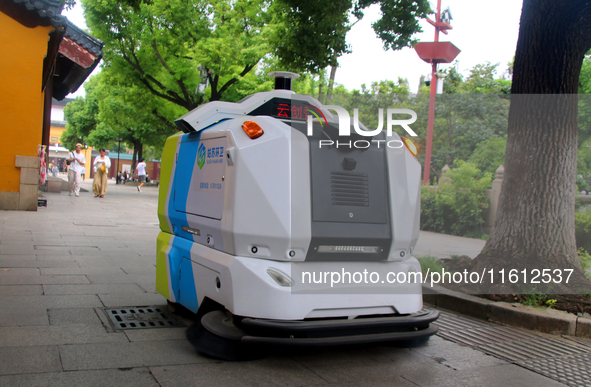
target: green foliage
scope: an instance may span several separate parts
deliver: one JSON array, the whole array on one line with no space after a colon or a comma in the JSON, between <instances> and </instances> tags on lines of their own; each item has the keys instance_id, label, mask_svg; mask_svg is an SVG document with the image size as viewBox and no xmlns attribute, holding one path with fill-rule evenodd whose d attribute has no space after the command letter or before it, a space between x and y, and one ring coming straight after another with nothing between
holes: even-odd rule
<instances>
[{"instance_id":1,"label":"green foliage","mask_svg":"<svg viewBox=\"0 0 591 387\"><path fill-rule=\"evenodd\" d=\"M270 52L267 35L273 30L269 25L271 18L268 12L269 0L218 0L205 3L197 0L182 1L158 0L135 2L122 2L118 0L82 0L86 18L92 34L105 42L105 66L111 68L130 84L138 86L158 97L189 110L195 108L206 100L219 100L227 90L233 86L254 68L261 58Z\"/></svg>"},{"instance_id":2,"label":"green foliage","mask_svg":"<svg viewBox=\"0 0 591 387\"><path fill-rule=\"evenodd\" d=\"M78 97L73 101L67 104L64 109L64 117L67 123L66 128L60 138L60 142L68 149L74 149L76 143L81 143L86 144L87 138L90 134L98 126L98 111L99 113L98 99L93 95L93 91L98 87L98 77L92 77L84 85L85 89L88 94L85 98Z\"/></svg>"},{"instance_id":3,"label":"green foliage","mask_svg":"<svg viewBox=\"0 0 591 387\"><path fill-rule=\"evenodd\" d=\"M494 175L499 166L504 164L505 151L507 138L506 137L492 137L478 144L473 153L468 157L468 162L473 163L484 173L489 172Z\"/></svg>"},{"instance_id":4,"label":"green foliage","mask_svg":"<svg viewBox=\"0 0 591 387\"><path fill-rule=\"evenodd\" d=\"M479 144L491 138L500 138L506 136L508 122L510 81L497 77L497 65L486 64L475 65L465 79L453 65L445 70L444 87L444 94L437 95L436 100L431 165L431 175L434 179L440 175L442 169L446 164L453 168L455 160L468 160ZM418 143L420 149L425 149L427 133L427 123L429 104L429 88L421 88L416 98L409 100L409 108L413 109L418 115L417 120L413 127L419 136ZM421 152L418 158L422 160L424 156Z\"/></svg>"},{"instance_id":5,"label":"green foliage","mask_svg":"<svg viewBox=\"0 0 591 387\"><path fill-rule=\"evenodd\" d=\"M421 266L421 271L423 275L427 275L428 272L431 276L434 273L442 273L443 267L438 257L430 256L425 256L423 257L416 257L419 262Z\"/></svg>"},{"instance_id":6,"label":"green foliage","mask_svg":"<svg viewBox=\"0 0 591 387\"><path fill-rule=\"evenodd\" d=\"M489 206L488 200L483 191L490 187L492 178L491 173L486 173L480 179L481 172L475 164L458 161L458 167L449 171L445 177L450 181L441 181L437 188L423 187L421 199L421 229L431 231L464 236L481 236L480 226L483 222L482 211Z\"/></svg>"},{"instance_id":7,"label":"green foliage","mask_svg":"<svg viewBox=\"0 0 591 387\"><path fill-rule=\"evenodd\" d=\"M581 174L586 178L591 175L591 58L588 54L584 59L579 78L578 113L578 139L579 143L577 159L577 174Z\"/></svg>"},{"instance_id":8,"label":"green foliage","mask_svg":"<svg viewBox=\"0 0 591 387\"><path fill-rule=\"evenodd\" d=\"M353 12L358 18L362 17L361 10L373 4L380 4L381 18L372 24L372 27L378 37L383 41L385 49L399 50L405 47L410 47L414 41L411 37L417 32L421 32L418 18L424 18L429 14L434 12L430 8L428 1L424 0L359 0Z\"/></svg>"},{"instance_id":9,"label":"green foliage","mask_svg":"<svg viewBox=\"0 0 591 387\"><path fill-rule=\"evenodd\" d=\"M369 130L373 130L377 128L379 123L379 109L384 109L381 116L383 131L386 127L386 117L387 109L397 107L402 108L410 105L409 98L410 93L407 80L399 78L397 82L386 80L371 83L369 87L363 84L360 91L355 90L344 98L342 98L336 93L331 103L342 106L351 113L353 119L354 109L358 109L359 115L359 121L365 125Z\"/></svg>"},{"instance_id":10,"label":"green foliage","mask_svg":"<svg viewBox=\"0 0 591 387\"><path fill-rule=\"evenodd\" d=\"M577 248L583 248L586 252L591 252L591 211L580 211L575 214L575 235L577 244Z\"/></svg>"},{"instance_id":11,"label":"green foliage","mask_svg":"<svg viewBox=\"0 0 591 387\"><path fill-rule=\"evenodd\" d=\"M581 193L582 191L589 192L590 192L591 188L587 181L586 181L582 175L577 175L576 182L577 190L577 194Z\"/></svg>"},{"instance_id":12,"label":"green foliage","mask_svg":"<svg viewBox=\"0 0 591 387\"><path fill-rule=\"evenodd\" d=\"M276 33L270 35L270 41L282 67L295 71L308 71L317 74L328 66L336 66L338 57L350 51L346 43L346 34L355 22L363 17L365 9L373 4L379 4L382 17L371 25L377 36L383 41L385 49L397 50L411 46L414 34L422 31L418 20L425 17L431 12L428 0L350 0L330 2L321 2L313 0L276 0L270 8L274 16L274 22L277 26Z\"/></svg>"},{"instance_id":13,"label":"green foliage","mask_svg":"<svg viewBox=\"0 0 591 387\"><path fill-rule=\"evenodd\" d=\"M549 299L545 302L545 305L549 306L547 307L549 308L553 308L557 302L557 300L555 299Z\"/></svg>"},{"instance_id":14,"label":"green foliage","mask_svg":"<svg viewBox=\"0 0 591 387\"><path fill-rule=\"evenodd\" d=\"M145 93L142 88L122 82L119 76L112 73L112 68L107 68L97 75L93 76L85 85L86 95L84 99L80 98L66 106L64 112L68 123L62 137L62 142L71 148L77 142L82 142L95 148L102 147L109 149L118 149L117 138L122 138L122 148L132 148L141 158L144 145L156 147L156 155L163 146L165 139L175 131L170 122L185 111L174 104L159 99L153 95Z\"/></svg>"},{"instance_id":15,"label":"green foliage","mask_svg":"<svg viewBox=\"0 0 591 387\"><path fill-rule=\"evenodd\" d=\"M583 271L588 278L591 279L591 274L589 271L591 268L591 255L583 248L578 248L578 253Z\"/></svg>"},{"instance_id":16,"label":"green foliage","mask_svg":"<svg viewBox=\"0 0 591 387\"><path fill-rule=\"evenodd\" d=\"M353 24L349 20L349 10L352 6L351 0L330 2L291 0L276 0L272 6L277 24L282 26L281 33L270 35L271 42L279 59L280 66L291 71L308 71L316 73L329 66L338 66L337 59L343 54L350 52L345 40L345 36Z\"/></svg>"},{"instance_id":17,"label":"green foliage","mask_svg":"<svg viewBox=\"0 0 591 387\"><path fill-rule=\"evenodd\" d=\"M547 294L540 293L536 291L535 293L527 294L520 295L518 299L522 304L527 306L542 307L546 307L550 308L554 307L557 301L556 299L549 299Z\"/></svg>"}]
</instances>

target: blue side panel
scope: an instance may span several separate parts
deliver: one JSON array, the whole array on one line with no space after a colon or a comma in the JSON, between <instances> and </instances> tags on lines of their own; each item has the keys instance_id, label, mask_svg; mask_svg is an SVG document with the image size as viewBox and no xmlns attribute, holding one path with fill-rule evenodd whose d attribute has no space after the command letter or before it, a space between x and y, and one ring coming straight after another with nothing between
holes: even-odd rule
<instances>
[{"instance_id":1,"label":"blue side panel","mask_svg":"<svg viewBox=\"0 0 591 387\"><path fill-rule=\"evenodd\" d=\"M199 147L201 132L186 134L182 136L175 167L174 182L172 183L173 197L168 204L168 213L174 229L174 234L192 241L194 236L182 230L182 226L188 226L186 213L187 196L190 187L191 181L197 158L197 152Z\"/></svg>"},{"instance_id":2,"label":"blue side panel","mask_svg":"<svg viewBox=\"0 0 591 387\"><path fill-rule=\"evenodd\" d=\"M180 237L173 237L170 250L168 255L170 275L171 288L177 303L182 305L195 312L197 311L198 307L197 297L192 267L190 260L191 255L190 253L193 242Z\"/></svg>"},{"instance_id":3,"label":"blue side panel","mask_svg":"<svg viewBox=\"0 0 591 387\"><path fill-rule=\"evenodd\" d=\"M181 277L179 283L180 288L180 292L179 303L196 314L199 306L196 291L195 282L192 264L189 259L185 258L181 260L181 271L180 275Z\"/></svg>"}]
</instances>

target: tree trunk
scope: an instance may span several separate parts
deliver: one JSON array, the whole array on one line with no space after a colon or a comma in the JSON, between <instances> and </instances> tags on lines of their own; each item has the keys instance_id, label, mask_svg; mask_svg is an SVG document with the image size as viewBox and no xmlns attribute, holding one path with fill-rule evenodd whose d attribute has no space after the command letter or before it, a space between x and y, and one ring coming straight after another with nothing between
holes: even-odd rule
<instances>
[{"instance_id":1,"label":"tree trunk","mask_svg":"<svg viewBox=\"0 0 591 387\"><path fill-rule=\"evenodd\" d=\"M331 66L331 70L326 99L326 103L330 103L332 98L332 93L334 85L334 81L336 76L336 72L338 65Z\"/></svg>"},{"instance_id":2,"label":"tree trunk","mask_svg":"<svg viewBox=\"0 0 591 387\"><path fill-rule=\"evenodd\" d=\"M495 273L502 269L525 269L528 275L535 269L575 269L569 284L577 286L589 285L582 272L576 248L574 229L576 160L577 156L577 94L578 79L584 55L591 46L591 1L524 0L515 60L505 160L505 171L499 205L493 231L482 252L472 264L471 271L495 268ZM564 292L577 292L573 286L567 287L553 286ZM530 275L521 288L524 293L531 287ZM495 285L501 278L495 277Z\"/></svg>"}]
</instances>

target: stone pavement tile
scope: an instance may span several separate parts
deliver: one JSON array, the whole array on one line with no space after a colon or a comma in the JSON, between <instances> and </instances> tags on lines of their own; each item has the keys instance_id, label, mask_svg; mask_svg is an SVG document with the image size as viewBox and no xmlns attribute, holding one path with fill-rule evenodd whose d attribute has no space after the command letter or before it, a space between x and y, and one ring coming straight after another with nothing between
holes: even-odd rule
<instances>
[{"instance_id":1,"label":"stone pavement tile","mask_svg":"<svg viewBox=\"0 0 591 387\"><path fill-rule=\"evenodd\" d=\"M487 367L480 369L474 369L459 371L454 371L453 376L445 375L440 375L435 378L426 378L419 372L404 372L403 377L419 386L458 387L472 387L476 386L497 387L530 387L534 386L555 387L563 387L566 385L515 365L510 364L493 367Z\"/></svg>"},{"instance_id":2,"label":"stone pavement tile","mask_svg":"<svg viewBox=\"0 0 591 387\"><path fill-rule=\"evenodd\" d=\"M110 267L120 267L119 263L117 262L111 257L105 254L104 256L88 257L87 256L83 257L75 257L76 262L78 263L80 267L85 268L91 268L95 267L97 268L101 267L105 268Z\"/></svg>"},{"instance_id":3,"label":"stone pavement tile","mask_svg":"<svg viewBox=\"0 0 591 387\"><path fill-rule=\"evenodd\" d=\"M152 249L148 249L138 250L137 253L142 257L147 257L152 259L155 260L156 256L156 248Z\"/></svg>"},{"instance_id":4,"label":"stone pavement tile","mask_svg":"<svg viewBox=\"0 0 591 387\"><path fill-rule=\"evenodd\" d=\"M0 267L6 268L17 267L29 267L46 268L44 267L56 268L56 270L63 268L77 268L80 266L73 260L37 260L35 256L30 257L32 258L22 259L4 259L0 258Z\"/></svg>"},{"instance_id":5,"label":"stone pavement tile","mask_svg":"<svg viewBox=\"0 0 591 387\"><path fill-rule=\"evenodd\" d=\"M9 244L15 241L32 241L32 236L30 233L16 232L8 232L4 230L0 230L0 245ZM11 229L14 226L10 226Z\"/></svg>"},{"instance_id":6,"label":"stone pavement tile","mask_svg":"<svg viewBox=\"0 0 591 387\"><path fill-rule=\"evenodd\" d=\"M160 294L146 293L144 294L129 294L125 295L111 294L102 294L98 295L105 307L128 307L151 306L162 305L166 303L166 299Z\"/></svg>"},{"instance_id":7,"label":"stone pavement tile","mask_svg":"<svg viewBox=\"0 0 591 387\"><path fill-rule=\"evenodd\" d=\"M44 293L46 295L71 295L94 294L117 294L121 295L138 294L145 294L145 291L139 286L135 284L85 284L83 285L43 285Z\"/></svg>"},{"instance_id":8,"label":"stone pavement tile","mask_svg":"<svg viewBox=\"0 0 591 387\"><path fill-rule=\"evenodd\" d=\"M26 296L39 295L43 295L43 289L41 285L0 285L0 297L9 296Z\"/></svg>"},{"instance_id":9,"label":"stone pavement tile","mask_svg":"<svg viewBox=\"0 0 591 387\"><path fill-rule=\"evenodd\" d=\"M4 308L2 313L0 313L0 327L5 326L38 325L48 325L49 322L47 314L47 310L45 307L38 305L15 305L8 308Z\"/></svg>"},{"instance_id":10,"label":"stone pavement tile","mask_svg":"<svg viewBox=\"0 0 591 387\"><path fill-rule=\"evenodd\" d=\"M479 369L485 367L487 367L510 364L508 362L485 354L484 353L470 347L459 345L450 341L442 340L441 342L431 343L431 345L413 349L413 352L421 354L430 358L442 364L457 370Z\"/></svg>"},{"instance_id":11,"label":"stone pavement tile","mask_svg":"<svg viewBox=\"0 0 591 387\"><path fill-rule=\"evenodd\" d=\"M102 303L97 295L45 295L43 296L10 296L0 298L0 310L5 311L18 307L41 307L46 309L57 308L74 308L103 307Z\"/></svg>"},{"instance_id":12,"label":"stone pavement tile","mask_svg":"<svg viewBox=\"0 0 591 387\"><path fill-rule=\"evenodd\" d=\"M94 236L90 237L84 237L87 239L95 243L108 243L117 241L116 237L112 236Z\"/></svg>"},{"instance_id":13,"label":"stone pavement tile","mask_svg":"<svg viewBox=\"0 0 591 387\"><path fill-rule=\"evenodd\" d=\"M75 345L60 346L59 350L64 370L83 370L153 366L162 366L216 362L216 360L200 356L187 340L171 340L169 341L156 341Z\"/></svg>"},{"instance_id":14,"label":"stone pavement tile","mask_svg":"<svg viewBox=\"0 0 591 387\"><path fill-rule=\"evenodd\" d=\"M0 376L0 386L23 387L62 387L66 386L79 387L102 387L109 386L146 387L159 386L148 369L144 367L140 368L100 370L92 371L76 371L49 373L17 375Z\"/></svg>"},{"instance_id":15,"label":"stone pavement tile","mask_svg":"<svg viewBox=\"0 0 591 387\"><path fill-rule=\"evenodd\" d=\"M140 241L134 240L130 241L126 241L125 243L130 249L137 250L149 250L156 251L156 239L158 235L156 234L155 233L154 239L147 239Z\"/></svg>"},{"instance_id":16,"label":"stone pavement tile","mask_svg":"<svg viewBox=\"0 0 591 387\"><path fill-rule=\"evenodd\" d=\"M115 251L119 251L119 249L128 249L127 244L121 241L105 241L103 242L94 242L94 246L96 246L99 250L104 251L112 250Z\"/></svg>"},{"instance_id":17,"label":"stone pavement tile","mask_svg":"<svg viewBox=\"0 0 591 387\"><path fill-rule=\"evenodd\" d=\"M42 252L38 254L36 254L36 259L40 261L66 261L75 262L75 257L72 255L68 253L60 254L56 254L52 252Z\"/></svg>"},{"instance_id":18,"label":"stone pavement tile","mask_svg":"<svg viewBox=\"0 0 591 387\"><path fill-rule=\"evenodd\" d=\"M60 239L67 242L94 242L93 238L88 237L81 234L79 235L60 235Z\"/></svg>"},{"instance_id":19,"label":"stone pavement tile","mask_svg":"<svg viewBox=\"0 0 591 387\"><path fill-rule=\"evenodd\" d=\"M37 346L33 347L10 347L0 348L0 375L9 375L31 373L54 372L62 371L59 352L57 346Z\"/></svg>"},{"instance_id":20,"label":"stone pavement tile","mask_svg":"<svg viewBox=\"0 0 591 387\"><path fill-rule=\"evenodd\" d=\"M85 275L89 274L100 275L109 275L128 274L119 267L90 267L82 268L77 265L73 267L45 267L41 268L41 275Z\"/></svg>"},{"instance_id":21,"label":"stone pavement tile","mask_svg":"<svg viewBox=\"0 0 591 387\"><path fill-rule=\"evenodd\" d=\"M241 362L215 362L202 364L180 365L157 367L149 367L152 373L161 386L165 387L198 386L298 386L321 385L327 383L321 377L292 359L271 357L265 359Z\"/></svg>"},{"instance_id":22,"label":"stone pavement tile","mask_svg":"<svg viewBox=\"0 0 591 387\"><path fill-rule=\"evenodd\" d=\"M0 314L0 326L12 326L49 325L49 321L47 309L58 308L83 308L102 307L103 305L97 295L73 295L69 296L8 296L0 298L0 310L3 310Z\"/></svg>"},{"instance_id":23,"label":"stone pavement tile","mask_svg":"<svg viewBox=\"0 0 591 387\"><path fill-rule=\"evenodd\" d=\"M180 327L178 328L165 328L143 329L130 329L123 331L129 340L133 342L140 341L148 341L171 340L186 340L186 327Z\"/></svg>"},{"instance_id":24,"label":"stone pavement tile","mask_svg":"<svg viewBox=\"0 0 591 387\"><path fill-rule=\"evenodd\" d=\"M60 238L53 238L42 236L35 236L33 237L32 238L32 244L36 246L37 245L59 246L65 246L67 242Z\"/></svg>"},{"instance_id":25,"label":"stone pavement tile","mask_svg":"<svg viewBox=\"0 0 591 387\"><path fill-rule=\"evenodd\" d=\"M9 327L0 327L0 347L17 347L47 345L66 345L96 343L105 343L128 342L127 337L122 333L109 333L100 325L96 325L73 324L71 325L29 326Z\"/></svg>"},{"instance_id":26,"label":"stone pavement tile","mask_svg":"<svg viewBox=\"0 0 591 387\"><path fill-rule=\"evenodd\" d=\"M88 275L86 276L90 282L90 283L103 284L131 283L142 282L155 282L155 276L147 274L146 275L140 274L122 274L120 275Z\"/></svg>"},{"instance_id":27,"label":"stone pavement tile","mask_svg":"<svg viewBox=\"0 0 591 387\"><path fill-rule=\"evenodd\" d=\"M140 255L136 252L126 247L122 247L124 248L115 249L111 248L106 248L99 250L98 251L97 255L107 255L115 258L116 257L125 257L123 258L139 257Z\"/></svg>"},{"instance_id":28,"label":"stone pavement tile","mask_svg":"<svg viewBox=\"0 0 591 387\"><path fill-rule=\"evenodd\" d=\"M77 240L73 240L71 241L65 241L65 246L72 247L82 247L99 248L98 244L91 241Z\"/></svg>"},{"instance_id":29,"label":"stone pavement tile","mask_svg":"<svg viewBox=\"0 0 591 387\"><path fill-rule=\"evenodd\" d=\"M153 294L158 294L155 289L155 281L153 280L149 281L143 282L137 282L138 285L148 293Z\"/></svg>"},{"instance_id":30,"label":"stone pavement tile","mask_svg":"<svg viewBox=\"0 0 591 387\"><path fill-rule=\"evenodd\" d=\"M66 325L77 324L98 325L102 326L102 322L94 308L63 308L57 309L53 308L48 310L49 321L50 325Z\"/></svg>"},{"instance_id":31,"label":"stone pavement tile","mask_svg":"<svg viewBox=\"0 0 591 387\"><path fill-rule=\"evenodd\" d=\"M154 263L149 264L151 265L135 266L122 266L121 269L122 270L127 274L132 275L139 275L152 276L155 278L156 271L156 267Z\"/></svg>"},{"instance_id":32,"label":"stone pavement tile","mask_svg":"<svg viewBox=\"0 0 591 387\"><path fill-rule=\"evenodd\" d=\"M417 387L417 385L405 379L401 376L393 376L395 377L377 378L368 379L363 377L356 381L348 382L331 383L311 384L306 386L313 387L357 387L361 386L368 387Z\"/></svg>"},{"instance_id":33,"label":"stone pavement tile","mask_svg":"<svg viewBox=\"0 0 591 387\"><path fill-rule=\"evenodd\" d=\"M363 380L380 380L404 376L407 370L417 370L427 379L450 374L453 370L431 359L404 348L372 347L366 348L321 348L310 349L306 352L292 356L296 361L317 374L329 383L354 383Z\"/></svg>"},{"instance_id":34,"label":"stone pavement tile","mask_svg":"<svg viewBox=\"0 0 591 387\"><path fill-rule=\"evenodd\" d=\"M38 284L42 285L47 284L88 284L90 283L87 277L83 275L70 276L64 275L51 275L47 276L35 275L6 276L0 275L0 285L23 285Z\"/></svg>"},{"instance_id":35,"label":"stone pavement tile","mask_svg":"<svg viewBox=\"0 0 591 387\"><path fill-rule=\"evenodd\" d=\"M5 277L12 276L39 276L41 271L37 268L0 268L0 279Z\"/></svg>"},{"instance_id":36,"label":"stone pavement tile","mask_svg":"<svg viewBox=\"0 0 591 387\"><path fill-rule=\"evenodd\" d=\"M26 254L24 255L0 255L0 266L5 267L7 267L3 265L4 262L21 261L25 261L36 260L37 258L35 254Z\"/></svg>"},{"instance_id":37,"label":"stone pavement tile","mask_svg":"<svg viewBox=\"0 0 591 387\"><path fill-rule=\"evenodd\" d=\"M80 255L80 256L84 255L93 256L102 254L101 250L99 250L97 246L35 246L37 252L41 254L41 253L57 255L71 255L75 256Z\"/></svg>"},{"instance_id":38,"label":"stone pavement tile","mask_svg":"<svg viewBox=\"0 0 591 387\"><path fill-rule=\"evenodd\" d=\"M156 260L154 253L149 257L130 257L132 258L124 257L120 257L116 259L120 267L137 268L155 267Z\"/></svg>"},{"instance_id":39,"label":"stone pavement tile","mask_svg":"<svg viewBox=\"0 0 591 387\"><path fill-rule=\"evenodd\" d=\"M32 242L18 241L7 243L0 245L0 257L3 255L20 255L35 254L36 250Z\"/></svg>"}]
</instances>

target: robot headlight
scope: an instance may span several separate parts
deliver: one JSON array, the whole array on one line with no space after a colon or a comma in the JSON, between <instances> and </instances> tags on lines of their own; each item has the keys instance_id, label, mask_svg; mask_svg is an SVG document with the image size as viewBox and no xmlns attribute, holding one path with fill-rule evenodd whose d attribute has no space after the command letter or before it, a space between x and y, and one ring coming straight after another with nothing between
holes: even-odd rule
<instances>
[{"instance_id":1,"label":"robot headlight","mask_svg":"<svg viewBox=\"0 0 591 387\"><path fill-rule=\"evenodd\" d=\"M277 269L272 268L268 268L267 272L274 281L279 285L285 287L290 287L294 285L294 283L292 279L286 274Z\"/></svg>"}]
</instances>

